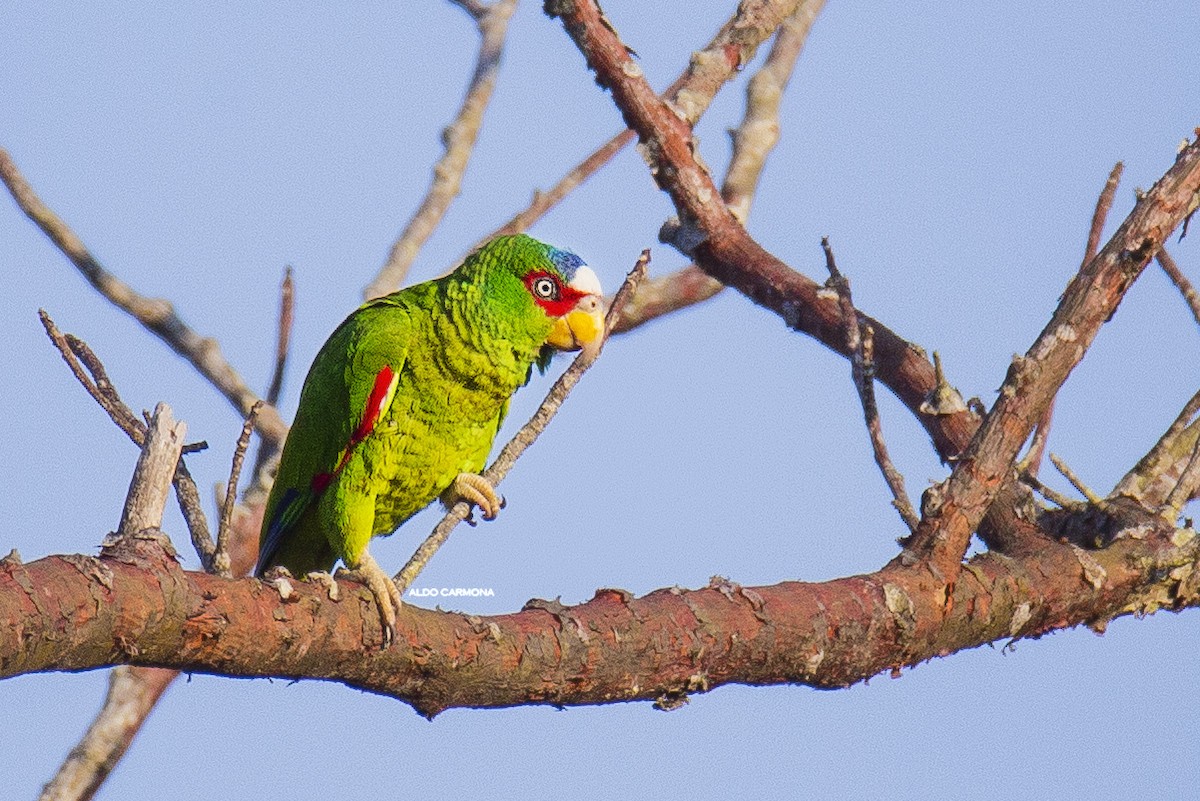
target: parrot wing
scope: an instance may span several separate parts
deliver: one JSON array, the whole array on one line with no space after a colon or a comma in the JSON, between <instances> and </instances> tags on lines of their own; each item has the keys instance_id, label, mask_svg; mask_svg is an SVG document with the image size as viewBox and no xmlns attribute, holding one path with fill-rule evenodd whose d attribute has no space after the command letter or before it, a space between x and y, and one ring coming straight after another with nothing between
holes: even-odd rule
<instances>
[{"instance_id":1,"label":"parrot wing","mask_svg":"<svg viewBox=\"0 0 1200 801\"><path fill-rule=\"evenodd\" d=\"M328 549L327 537L309 512L355 451L370 435L393 401L401 369L408 355L413 329L409 306L396 296L388 296L368 303L349 316L334 332L318 354L305 381L295 421L287 441L265 512L268 523L262 532L256 576L279 562L280 553L297 535L312 541L301 547L323 550Z\"/></svg>"}]
</instances>

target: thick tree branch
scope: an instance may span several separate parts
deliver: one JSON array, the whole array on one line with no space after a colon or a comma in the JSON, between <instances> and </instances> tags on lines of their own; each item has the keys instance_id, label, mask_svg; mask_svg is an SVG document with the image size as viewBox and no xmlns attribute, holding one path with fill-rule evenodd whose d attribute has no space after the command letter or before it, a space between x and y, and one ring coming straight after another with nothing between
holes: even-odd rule
<instances>
[{"instance_id":1,"label":"thick tree branch","mask_svg":"<svg viewBox=\"0 0 1200 801\"><path fill-rule=\"evenodd\" d=\"M790 582L754 589L720 581L702 590L664 589L636 599L619 590L600 590L591 601L575 607L533 601L520 613L488 617L440 612L406 606L399 617L397 646L387 650L363 648L364 632L378 633L378 619L365 588L344 582L337 603L316 582L297 582L285 601L274 588L253 579L231 580L184 571L151 540L138 540L138 548L112 558L48 557L28 565L0 562L0 678L46 670L83 670L122 662L225 675L328 679L405 700L427 716L451 707L500 707L526 703L589 704L672 698L733 682L757 685L796 683L831 689L987 642L1027 637L1081 624L1101 627L1112 617L1200 605L1200 540L1191 529L1174 529L1152 515L1098 552L1050 542L1037 557L1011 558L988 554L971 559L952 589L923 568L889 568L874 574L817 583Z\"/></svg>"}]
</instances>

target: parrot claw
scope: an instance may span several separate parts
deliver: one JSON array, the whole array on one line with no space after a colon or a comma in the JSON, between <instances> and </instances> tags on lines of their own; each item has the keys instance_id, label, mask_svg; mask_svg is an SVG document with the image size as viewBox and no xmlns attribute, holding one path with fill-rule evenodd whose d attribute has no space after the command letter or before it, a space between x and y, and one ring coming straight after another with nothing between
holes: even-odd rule
<instances>
[{"instance_id":1,"label":"parrot claw","mask_svg":"<svg viewBox=\"0 0 1200 801\"><path fill-rule=\"evenodd\" d=\"M505 500L497 494L495 488L489 480L480 475L471 473L460 473L442 495L443 502L449 509L458 501L465 501L478 507L484 520L494 520L506 504ZM469 514L466 520L470 525L474 525L473 514Z\"/></svg>"},{"instance_id":2,"label":"parrot claw","mask_svg":"<svg viewBox=\"0 0 1200 801\"><path fill-rule=\"evenodd\" d=\"M358 567L341 570L348 577L365 585L375 597L381 620L383 648L388 648L395 640L397 616L403 605L399 589L394 582L379 566L368 552L364 551L359 560Z\"/></svg>"}]
</instances>

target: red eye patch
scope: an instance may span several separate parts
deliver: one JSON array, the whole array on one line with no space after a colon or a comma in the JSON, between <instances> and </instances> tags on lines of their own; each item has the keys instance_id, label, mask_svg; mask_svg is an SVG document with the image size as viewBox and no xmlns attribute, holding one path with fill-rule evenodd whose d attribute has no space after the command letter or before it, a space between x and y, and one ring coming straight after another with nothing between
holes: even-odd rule
<instances>
[{"instance_id":1,"label":"red eye patch","mask_svg":"<svg viewBox=\"0 0 1200 801\"><path fill-rule=\"evenodd\" d=\"M586 294L563 283L559 277L546 271L532 271L522 279L527 289L535 300L549 316L560 317L568 313L578 302Z\"/></svg>"}]
</instances>

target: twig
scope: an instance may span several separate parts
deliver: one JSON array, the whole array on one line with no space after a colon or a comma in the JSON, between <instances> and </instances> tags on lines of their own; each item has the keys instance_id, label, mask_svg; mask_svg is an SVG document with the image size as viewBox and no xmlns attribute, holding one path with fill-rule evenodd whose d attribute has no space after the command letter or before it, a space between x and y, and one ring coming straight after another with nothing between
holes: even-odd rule
<instances>
[{"instance_id":1,"label":"twig","mask_svg":"<svg viewBox=\"0 0 1200 801\"><path fill-rule=\"evenodd\" d=\"M108 377L102 363L86 343L74 336L62 333L44 310L39 310L39 316L48 336L78 381L115 423L140 448L144 446L147 426L125 405ZM184 462L181 458L176 464L174 480L177 501L187 524L191 538L203 565L209 568L214 547L202 506L198 490Z\"/></svg>"},{"instance_id":2,"label":"twig","mask_svg":"<svg viewBox=\"0 0 1200 801\"><path fill-rule=\"evenodd\" d=\"M606 315L604 336L598 348L581 353L556 381L539 407L529 420L512 438L482 475L495 486L501 482L518 459L546 428L578 381L598 357L617 317L644 277L650 258L650 250L643 251L634 267L627 276ZM460 500L447 513L394 578L402 595L457 526L470 515L470 504Z\"/></svg>"},{"instance_id":3,"label":"twig","mask_svg":"<svg viewBox=\"0 0 1200 801\"><path fill-rule=\"evenodd\" d=\"M229 547L234 511L237 501L237 490L243 462L254 427L255 419L264 404L260 401L253 406L245 421L235 447L230 473L222 506L222 510L215 551L212 558L213 572L227 578L232 578Z\"/></svg>"},{"instance_id":4,"label":"twig","mask_svg":"<svg viewBox=\"0 0 1200 801\"><path fill-rule=\"evenodd\" d=\"M1067 508L1078 505L1078 502L1046 485L1034 474L1027 470L1021 473L1021 481L1048 500L1062 508Z\"/></svg>"},{"instance_id":5,"label":"twig","mask_svg":"<svg viewBox=\"0 0 1200 801\"><path fill-rule=\"evenodd\" d=\"M290 349L290 339L294 316L294 280L292 267L288 266L285 271L280 290L280 305L277 332L277 343L274 367L270 384L265 397L266 403L277 407L281 393Z\"/></svg>"},{"instance_id":6,"label":"twig","mask_svg":"<svg viewBox=\"0 0 1200 801\"><path fill-rule=\"evenodd\" d=\"M294 317L294 304L295 288L292 268L287 266L280 290L280 300L275 361L272 378L265 397L268 404L277 409L282 390L290 348L290 339ZM252 474L254 482L258 483L264 479L264 469L278 454L282 446L282 441L262 438L259 443Z\"/></svg>"},{"instance_id":7,"label":"twig","mask_svg":"<svg viewBox=\"0 0 1200 801\"><path fill-rule=\"evenodd\" d=\"M1104 506L1105 500L1084 483L1080 477L1056 454L1050 453L1049 458L1054 467L1083 495L1088 502L1096 506Z\"/></svg>"},{"instance_id":8,"label":"twig","mask_svg":"<svg viewBox=\"0 0 1200 801\"><path fill-rule=\"evenodd\" d=\"M767 2L739 4L738 9L704 48L693 54L688 67L663 94L664 99L673 105L691 125L695 124L707 109L717 91L744 65L752 59L757 49L789 16L801 19L805 8L809 9L809 26L823 5L825 0L791 0L787 2ZM535 192L530 205L476 244L476 248L495 236L523 232L609 161L635 138L634 131L627 129L614 135L568 172L549 190Z\"/></svg>"},{"instance_id":9,"label":"twig","mask_svg":"<svg viewBox=\"0 0 1200 801\"><path fill-rule=\"evenodd\" d=\"M838 270L832 248L827 237L823 237L821 243L830 277L827 283L837 294L843 317L847 347L851 354L851 369L852 379L859 396L875 460L893 497L892 503L911 533L921 521L907 495L903 477L890 458L882 432L882 426L873 388L874 380L873 351L874 333L869 323L860 323L858 313L854 306L849 280Z\"/></svg>"},{"instance_id":10,"label":"twig","mask_svg":"<svg viewBox=\"0 0 1200 801\"><path fill-rule=\"evenodd\" d=\"M1081 269L1094 258L1099 249L1104 227L1111 209L1124 167L1123 162L1117 162L1112 169L1098 198L1091 222Z\"/></svg>"},{"instance_id":11,"label":"twig","mask_svg":"<svg viewBox=\"0 0 1200 801\"><path fill-rule=\"evenodd\" d=\"M257 398L223 356L216 340L201 336L182 321L169 301L142 296L100 264L66 223L44 204L21 174L7 152L0 148L0 177L21 209L50 239L100 293L116 306L129 314L188 361L244 415ZM260 434L283 442L287 427L273 408L267 408L259 419Z\"/></svg>"},{"instance_id":12,"label":"twig","mask_svg":"<svg viewBox=\"0 0 1200 801\"><path fill-rule=\"evenodd\" d=\"M434 167L432 181L424 199L393 246L386 262L364 290L364 297L368 300L397 290L401 285L420 249L439 224L453 200L460 192L462 178L473 150L483 118L495 85L509 20L516 7L516 0L500 0L488 6L455 0L476 22L481 38L476 65L465 97L455 119L443 132L445 151Z\"/></svg>"},{"instance_id":13,"label":"twig","mask_svg":"<svg viewBox=\"0 0 1200 801\"><path fill-rule=\"evenodd\" d=\"M794 13L783 21L763 65L747 84L745 112L737 129L731 132L732 150L729 166L722 187L722 197L740 222L745 224L767 157L780 138L779 110L783 95L812 25L824 4L824 0L810 0L799 4ZM723 284L693 264L672 273L644 282L635 298L625 308L614 329L614 333L624 333L658 317L707 300L724 288Z\"/></svg>"},{"instance_id":14,"label":"twig","mask_svg":"<svg viewBox=\"0 0 1200 801\"><path fill-rule=\"evenodd\" d=\"M1055 403L1053 399L1037 423L1028 449L1025 455L1018 464L1018 471L1030 477L1036 477L1038 473L1045 454L1053 417Z\"/></svg>"},{"instance_id":15,"label":"twig","mask_svg":"<svg viewBox=\"0 0 1200 801\"><path fill-rule=\"evenodd\" d=\"M1174 260L1164 248L1157 253L1156 258L1160 266L1179 290L1198 324L1200 324L1200 295L1192 284L1179 268Z\"/></svg>"}]
</instances>

